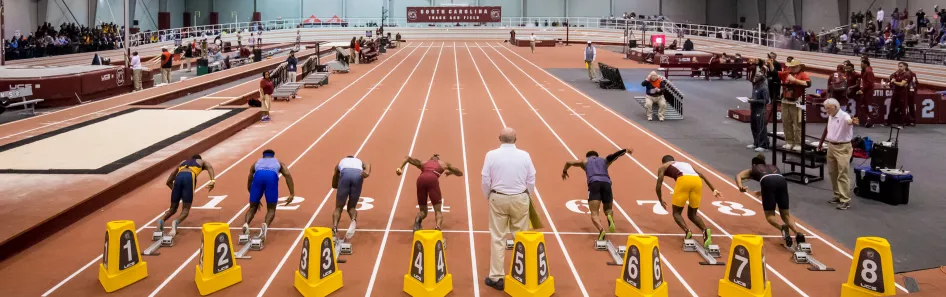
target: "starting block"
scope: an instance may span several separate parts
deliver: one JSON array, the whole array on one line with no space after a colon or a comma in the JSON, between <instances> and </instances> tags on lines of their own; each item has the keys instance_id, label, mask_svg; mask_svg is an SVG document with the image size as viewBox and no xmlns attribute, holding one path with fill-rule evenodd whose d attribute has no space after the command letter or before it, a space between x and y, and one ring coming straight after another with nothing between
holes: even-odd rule
<instances>
[{"instance_id":1,"label":"starting block","mask_svg":"<svg viewBox=\"0 0 946 297\"><path fill-rule=\"evenodd\" d=\"M510 239L506 239L505 242L506 250L512 250L514 246L514 240Z\"/></svg>"},{"instance_id":2,"label":"starting block","mask_svg":"<svg viewBox=\"0 0 946 297\"><path fill-rule=\"evenodd\" d=\"M130 285L148 276L148 272L147 263L141 260L135 230L134 221L112 221L108 223L106 229L105 246L102 263L100 263L99 268L98 279L106 292L113 292Z\"/></svg>"},{"instance_id":3,"label":"starting block","mask_svg":"<svg viewBox=\"0 0 946 297\"><path fill-rule=\"evenodd\" d=\"M177 234L177 228L179 224L179 220L174 220L172 224L171 232L167 234L164 233L163 229L160 229L153 232L152 237L153 243L141 254L148 256L155 256L160 255L159 249L162 247L170 247L174 246L174 240Z\"/></svg>"},{"instance_id":4,"label":"starting block","mask_svg":"<svg viewBox=\"0 0 946 297\"><path fill-rule=\"evenodd\" d=\"M256 251L261 251L263 248L267 233L267 228L265 224L264 224L260 232L256 237L252 237L248 234L240 234L239 239L240 243L245 245L242 249L236 253L236 259L250 259L253 257L245 255L251 250ZM249 240L244 241L244 236Z\"/></svg>"},{"instance_id":5,"label":"starting block","mask_svg":"<svg viewBox=\"0 0 946 297\"><path fill-rule=\"evenodd\" d=\"M811 256L811 248L810 243L795 244L795 247L789 247L783 243L781 245L792 253L792 261L797 264L808 264L812 266L807 269L813 271L835 271L835 269L828 267L823 263Z\"/></svg>"},{"instance_id":6,"label":"starting block","mask_svg":"<svg viewBox=\"0 0 946 297\"><path fill-rule=\"evenodd\" d=\"M615 266L624 266L624 257L626 253L626 246L616 246L609 240L595 240L595 250L600 251L607 251L611 257L613 261L607 263L608 265Z\"/></svg>"},{"instance_id":7,"label":"starting block","mask_svg":"<svg viewBox=\"0 0 946 297\"><path fill-rule=\"evenodd\" d=\"M301 257L299 267L295 272L294 281L294 286L304 297L326 296L340 289L343 285L343 280L342 271L339 270L336 261L337 257L332 257L334 248L332 232L330 228L316 227L310 227L305 230L305 236L303 241ZM317 264L313 267L311 264Z\"/></svg>"},{"instance_id":8,"label":"starting block","mask_svg":"<svg viewBox=\"0 0 946 297\"><path fill-rule=\"evenodd\" d=\"M701 265L725 265L722 263L718 263L720 262L715 259L720 257L720 251L718 245L713 244L709 245L706 249L694 239L684 239L684 245L683 250L686 252L697 252L704 260L704 262L700 262Z\"/></svg>"},{"instance_id":9,"label":"starting block","mask_svg":"<svg viewBox=\"0 0 946 297\"><path fill-rule=\"evenodd\" d=\"M335 251L334 253L338 263L346 263L347 261L338 257L341 255L352 255L353 251L351 241L351 239L354 235L356 231L354 222L352 223L349 229L344 238L338 238L336 233L335 246Z\"/></svg>"}]
</instances>

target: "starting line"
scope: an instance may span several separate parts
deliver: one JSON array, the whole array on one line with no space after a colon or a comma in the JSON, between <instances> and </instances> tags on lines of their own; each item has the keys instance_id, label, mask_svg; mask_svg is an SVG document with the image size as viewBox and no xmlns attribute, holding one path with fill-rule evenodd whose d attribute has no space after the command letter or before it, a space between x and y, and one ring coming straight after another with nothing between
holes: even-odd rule
<instances>
[{"instance_id":1,"label":"starting line","mask_svg":"<svg viewBox=\"0 0 946 297\"><path fill-rule=\"evenodd\" d=\"M152 237L153 243L141 254L147 256L155 256L160 255L159 249L162 247L170 247L174 246L174 240L177 234L179 222L178 220L174 220L172 223L171 233L167 234L164 233L163 229L156 230L152 233Z\"/></svg>"},{"instance_id":2,"label":"starting line","mask_svg":"<svg viewBox=\"0 0 946 297\"><path fill-rule=\"evenodd\" d=\"M263 249L268 229L267 225L264 223L260 231L257 236L252 236L248 233L244 233L239 235L238 239L238 243L245 246L241 250L236 253L236 259L250 259L253 257L245 255L251 250L256 251L260 251Z\"/></svg>"},{"instance_id":3,"label":"starting line","mask_svg":"<svg viewBox=\"0 0 946 297\"><path fill-rule=\"evenodd\" d=\"M684 243L683 250L686 252L697 252L704 260L704 262L700 262L701 265L725 265L724 263L720 263L715 259L721 257L719 247L718 245L712 244L705 248L701 245L695 240L691 238L692 239L684 239Z\"/></svg>"}]
</instances>

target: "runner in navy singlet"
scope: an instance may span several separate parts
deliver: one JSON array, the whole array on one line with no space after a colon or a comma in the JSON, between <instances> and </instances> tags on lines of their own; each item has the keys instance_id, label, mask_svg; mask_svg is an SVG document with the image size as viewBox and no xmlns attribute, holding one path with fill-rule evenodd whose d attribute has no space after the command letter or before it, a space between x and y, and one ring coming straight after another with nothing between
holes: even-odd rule
<instances>
[{"instance_id":1,"label":"runner in navy singlet","mask_svg":"<svg viewBox=\"0 0 946 297\"><path fill-rule=\"evenodd\" d=\"M174 224L178 224L183 221L188 217L192 202L194 192L197 187L197 178L202 171L207 171L210 176L208 183L208 191L213 190L215 183L215 173L213 168L209 162L202 160L201 155L194 155L188 160L183 161L178 168L172 171L167 181L167 186L172 189L170 206L163 217L158 222L158 228L163 231L164 224L169 218L175 214L180 203L183 202L183 209L181 214Z\"/></svg>"},{"instance_id":2,"label":"runner in navy singlet","mask_svg":"<svg viewBox=\"0 0 946 297\"><path fill-rule=\"evenodd\" d=\"M585 171L588 188L588 204L592 222L599 232L598 240L603 240L607 231L600 222L598 211L602 203L605 215L607 219L610 232L615 232L615 227L612 215L613 194L611 187L612 182L609 175L608 170L609 166L621 156L625 154L631 154L634 150L626 148L609 155L605 158L599 158L597 151L590 151L586 153L586 159L566 162L562 175L563 180L569 177L567 170L571 167L580 167Z\"/></svg>"},{"instance_id":3,"label":"runner in navy singlet","mask_svg":"<svg viewBox=\"0 0 946 297\"><path fill-rule=\"evenodd\" d=\"M743 192L747 192L747 188L743 184L743 180L750 179L754 180L760 183L761 191L754 191L749 194L756 196L761 198L764 212L766 220L774 227L780 230L787 246L791 247L793 244L789 231L790 230L796 234L795 241L801 243L805 243L805 236L798 231L789 210L789 198L786 180L779 171L777 166L766 163L764 155L760 154L752 159L752 168L741 171L735 178L737 187ZM778 220L776 212L777 207L781 217L781 221Z\"/></svg>"},{"instance_id":4,"label":"runner in navy singlet","mask_svg":"<svg viewBox=\"0 0 946 297\"><path fill-rule=\"evenodd\" d=\"M418 213L415 218L413 228L415 232L422 228L422 222L428 215L427 201L429 199L434 209L436 221L436 230L442 230L443 215L442 214L442 197L439 182L439 177L443 174L450 175L463 176L463 172L450 164L440 159L438 154L434 154L428 161L422 162L409 156L404 160L396 170L398 176L402 176L404 166L409 163L421 170L416 182L417 190Z\"/></svg>"}]
</instances>

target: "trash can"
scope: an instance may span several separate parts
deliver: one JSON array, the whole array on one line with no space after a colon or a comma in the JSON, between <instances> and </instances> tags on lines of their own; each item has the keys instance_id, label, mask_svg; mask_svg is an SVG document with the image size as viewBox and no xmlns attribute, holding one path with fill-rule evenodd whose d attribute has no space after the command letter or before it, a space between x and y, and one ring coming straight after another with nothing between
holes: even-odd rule
<instances>
[{"instance_id":1,"label":"trash can","mask_svg":"<svg viewBox=\"0 0 946 297\"><path fill-rule=\"evenodd\" d=\"M197 59L197 70L196 75L199 76L204 75L210 73L210 71L208 61L206 58L201 58Z\"/></svg>"},{"instance_id":2,"label":"trash can","mask_svg":"<svg viewBox=\"0 0 946 297\"><path fill-rule=\"evenodd\" d=\"M260 49L254 49L253 52L253 61L256 62L260 62L262 59L262 50Z\"/></svg>"}]
</instances>

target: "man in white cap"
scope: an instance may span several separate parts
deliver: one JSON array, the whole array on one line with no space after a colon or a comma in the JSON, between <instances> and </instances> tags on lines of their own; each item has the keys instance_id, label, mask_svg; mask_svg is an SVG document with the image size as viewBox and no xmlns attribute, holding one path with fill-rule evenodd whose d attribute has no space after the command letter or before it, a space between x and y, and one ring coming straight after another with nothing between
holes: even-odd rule
<instances>
[{"instance_id":1,"label":"man in white cap","mask_svg":"<svg viewBox=\"0 0 946 297\"><path fill-rule=\"evenodd\" d=\"M586 68L588 72L589 79L593 81L595 80L595 73L593 63L596 57L596 48L593 46L591 41L587 41L587 46L584 52L584 59Z\"/></svg>"},{"instance_id":2,"label":"man in white cap","mask_svg":"<svg viewBox=\"0 0 946 297\"><path fill-rule=\"evenodd\" d=\"M664 95L666 87L666 83L656 72L652 71L648 76L646 80L642 82L641 86L645 87L645 108L647 119L648 121L652 121L653 112L652 107L655 102L658 106L658 118L661 122L665 120L666 102Z\"/></svg>"}]
</instances>

